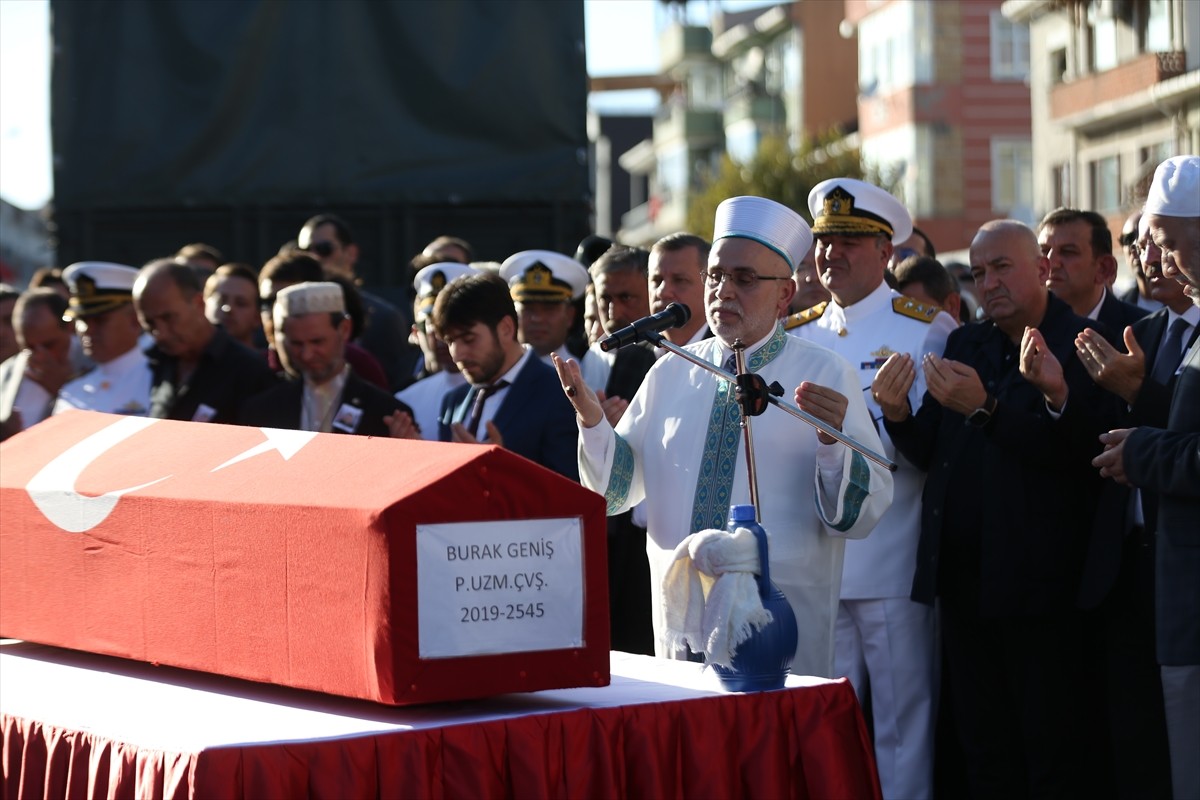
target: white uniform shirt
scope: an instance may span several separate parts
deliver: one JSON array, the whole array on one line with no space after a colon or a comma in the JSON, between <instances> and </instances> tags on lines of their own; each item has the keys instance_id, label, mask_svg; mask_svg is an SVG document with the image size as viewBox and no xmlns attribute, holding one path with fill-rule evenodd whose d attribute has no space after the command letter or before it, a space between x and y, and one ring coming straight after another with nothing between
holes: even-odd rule
<instances>
[{"instance_id":1,"label":"white uniform shirt","mask_svg":"<svg viewBox=\"0 0 1200 800\"><path fill-rule=\"evenodd\" d=\"M418 381L395 394L395 398L405 403L413 409L415 422L420 426L422 440L438 441L438 423L442 400L446 393L466 383L466 379L461 372L443 370Z\"/></svg>"},{"instance_id":2,"label":"white uniform shirt","mask_svg":"<svg viewBox=\"0 0 1200 800\"><path fill-rule=\"evenodd\" d=\"M57 414L72 408L82 409L133 416L145 416L149 411L152 374L145 355L140 348L135 346L128 352L105 364L101 364L78 378L67 383L60 391L53 413Z\"/></svg>"},{"instance_id":3,"label":"white uniform shirt","mask_svg":"<svg viewBox=\"0 0 1200 800\"><path fill-rule=\"evenodd\" d=\"M870 294L847 309L830 300L821 316L791 329L790 334L832 349L851 362L857 374L861 394L876 424L886 455L900 466L894 475L894 503L880 521L875 534L863 540L846 543L841 598L848 599L908 598L911 593L921 521L921 501L925 474L898 455L882 423L882 412L869 391L876 372L891 353L909 353L914 361L917 376L908 398L914 412L919 408L926 388L921 362L926 353L942 354L948 336L958 325L946 312L930 313L927 308L882 284Z\"/></svg>"},{"instance_id":4,"label":"white uniform shirt","mask_svg":"<svg viewBox=\"0 0 1200 800\"><path fill-rule=\"evenodd\" d=\"M800 631L792 672L829 677L832 673L834 630L841 578L844 539L867 536L892 499L891 473L841 444L819 445L814 428L775 407L752 419L762 525L770 536L771 579L787 596L796 613ZM668 656L661 586L674 549L692 530L692 512L718 378L673 353L655 363L614 431L606 420L581 432L579 451L581 483L606 495L610 515L646 500L653 622L657 655ZM850 366L833 352L785 335L777 327L780 349L758 372L768 383L779 380L789 401L796 386L805 379L838 389L849 396L844 432L877 452L880 445ZM730 504L750 502L743 442L739 437ZM716 337L686 348L712 363L722 364L731 351ZM761 341L746 350L751 356L763 345Z\"/></svg>"},{"instance_id":5,"label":"white uniform shirt","mask_svg":"<svg viewBox=\"0 0 1200 800\"><path fill-rule=\"evenodd\" d=\"M579 363L584 382L594 391L599 392L604 391L611 369L611 364L609 360L588 350L581 358L576 358L564 344L555 352L561 360L574 359ZM547 364L553 366L550 354L540 358Z\"/></svg>"}]
</instances>

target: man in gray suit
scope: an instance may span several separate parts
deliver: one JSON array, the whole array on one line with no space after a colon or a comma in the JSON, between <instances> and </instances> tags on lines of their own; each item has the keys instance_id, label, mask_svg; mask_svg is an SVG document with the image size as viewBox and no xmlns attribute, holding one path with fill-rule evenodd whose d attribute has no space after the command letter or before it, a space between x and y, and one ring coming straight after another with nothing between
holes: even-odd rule
<instances>
[{"instance_id":1,"label":"man in gray suit","mask_svg":"<svg viewBox=\"0 0 1200 800\"><path fill-rule=\"evenodd\" d=\"M1200 342L1188 348L1175 380L1166 429L1145 426L1111 431L1101 437L1107 450L1093 461L1103 476L1158 493L1156 616L1158 658L1161 670L1170 751L1173 794L1177 798L1200 797L1200 713L1200 569ZM1144 209L1152 242L1161 249L1164 274L1181 282L1192 302L1200 306L1200 157L1178 156L1161 163L1156 171Z\"/></svg>"}]
</instances>

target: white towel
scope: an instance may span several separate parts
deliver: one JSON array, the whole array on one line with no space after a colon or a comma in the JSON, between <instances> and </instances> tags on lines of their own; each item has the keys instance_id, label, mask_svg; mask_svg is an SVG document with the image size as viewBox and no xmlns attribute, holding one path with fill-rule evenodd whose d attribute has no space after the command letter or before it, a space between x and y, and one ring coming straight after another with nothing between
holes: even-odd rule
<instances>
[{"instance_id":1,"label":"white towel","mask_svg":"<svg viewBox=\"0 0 1200 800\"><path fill-rule=\"evenodd\" d=\"M772 614L763 607L755 576L759 571L758 545L753 531L738 527L733 535L724 530L710 529L689 535L677 546L663 582L668 644L673 648L688 646L695 652L704 652L707 663L729 667L739 645L772 619Z\"/></svg>"}]
</instances>

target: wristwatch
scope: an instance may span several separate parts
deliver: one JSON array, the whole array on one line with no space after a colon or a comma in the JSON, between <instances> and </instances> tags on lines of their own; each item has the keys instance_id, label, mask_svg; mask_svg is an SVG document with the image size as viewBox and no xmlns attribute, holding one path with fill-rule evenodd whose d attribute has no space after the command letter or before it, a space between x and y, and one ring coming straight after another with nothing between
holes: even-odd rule
<instances>
[{"instance_id":1,"label":"wristwatch","mask_svg":"<svg viewBox=\"0 0 1200 800\"><path fill-rule=\"evenodd\" d=\"M972 412L967 416L966 421L970 424L977 427L984 427L991 419L997 407L997 401L995 397L989 394L986 398L983 405Z\"/></svg>"}]
</instances>

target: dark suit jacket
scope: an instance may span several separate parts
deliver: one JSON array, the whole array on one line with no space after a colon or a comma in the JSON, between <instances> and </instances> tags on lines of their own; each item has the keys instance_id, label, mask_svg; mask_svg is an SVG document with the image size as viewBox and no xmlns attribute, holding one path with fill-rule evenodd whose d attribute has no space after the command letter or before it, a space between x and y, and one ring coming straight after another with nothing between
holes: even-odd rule
<instances>
[{"instance_id":1,"label":"dark suit jacket","mask_svg":"<svg viewBox=\"0 0 1200 800\"><path fill-rule=\"evenodd\" d=\"M627 401L631 400L642 382L646 374L656 361L653 345L645 343L636 343L617 350L615 359L605 386L605 396L610 397L617 396Z\"/></svg>"},{"instance_id":2,"label":"dark suit jacket","mask_svg":"<svg viewBox=\"0 0 1200 800\"><path fill-rule=\"evenodd\" d=\"M1173 666L1200 664L1200 350L1193 349L1175 383L1166 429L1141 426L1129 435L1124 446L1123 464L1130 483L1158 494L1156 597L1157 656L1162 665Z\"/></svg>"},{"instance_id":3,"label":"dark suit jacket","mask_svg":"<svg viewBox=\"0 0 1200 800\"><path fill-rule=\"evenodd\" d=\"M646 529L633 523L632 509L607 518L609 569L610 638L612 650L653 655L654 641L652 621L651 580L646 547ZM607 397L617 396L629 401L634 396L656 359L653 344L637 343L618 350L604 390Z\"/></svg>"},{"instance_id":4,"label":"dark suit jacket","mask_svg":"<svg viewBox=\"0 0 1200 800\"><path fill-rule=\"evenodd\" d=\"M1126 524L1130 488L1112 481L1106 481L1096 508L1094 535L1091 541L1080 588L1079 606L1086 609L1096 607L1113 587L1121 570L1124 539L1129 532ZM1146 377L1134 405L1117 424L1120 428L1143 424L1165 426L1170 390ZM1167 312L1164 308L1133 323L1135 337L1144 352L1147 376L1155 362L1166 321ZM1150 511L1144 515L1143 526L1148 532L1154 529L1152 492L1150 497L1143 496L1143 506ZM1121 342L1116 344L1122 352L1125 346Z\"/></svg>"},{"instance_id":5,"label":"dark suit jacket","mask_svg":"<svg viewBox=\"0 0 1200 800\"><path fill-rule=\"evenodd\" d=\"M1091 322L1076 315L1051 293L1047 311L1038 328L1063 367L1070 395L1060 419L1052 419L1040 392L1020 376L1018 347L990 321L964 326L951 333L943 356L972 366L999 404L990 422L982 428L966 424L963 415L944 408L927 392L920 409L902 423L884 422L895 445L912 463L929 472L923 495L922 526L912 599L929 604L946 588L940 581L947 579L963 597L977 597L981 614L992 617L1047 612L1074 606L1093 520L1079 509L1093 509L1102 485L1090 460L1101 451L1097 437L1117 420L1119 399L1097 387L1075 356L1074 337ZM948 563L940 563L944 549L954 555Z\"/></svg>"},{"instance_id":6,"label":"dark suit jacket","mask_svg":"<svg viewBox=\"0 0 1200 800\"><path fill-rule=\"evenodd\" d=\"M247 399L276 384L277 379L260 354L234 340L222 328L216 328L213 336L203 352L198 365L186 385L177 385L178 359L164 353L154 345L146 352L152 376L150 417L189 421L195 418L201 405L207 406L213 414L209 422L234 423L240 418L241 405Z\"/></svg>"},{"instance_id":7,"label":"dark suit jacket","mask_svg":"<svg viewBox=\"0 0 1200 800\"><path fill-rule=\"evenodd\" d=\"M255 396L244 403L239 421L244 425L300 430L303 381L298 379L283 383ZM363 410L354 431L346 431L335 425L332 432L385 437L389 436L389 430L382 418L399 409L412 413L409 407L386 392L360 378L355 373L349 372L338 407L344 404Z\"/></svg>"},{"instance_id":8,"label":"dark suit jacket","mask_svg":"<svg viewBox=\"0 0 1200 800\"><path fill-rule=\"evenodd\" d=\"M505 448L571 479L578 481L577 446L578 430L574 409L564 393L555 370L530 352L512 385L504 392L500 407L492 420L499 430ZM468 384L451 391L443 398L439 419L438 439L451 442L450 423L463 421L469 413L472 386Z\"/></svg>"},{"instance_id":9,"label":"dark suit jacket","mask_svg":"<svg viewBox=\"0 0 1200 800\"><path fill-rule=\"evenodd\" d=\"M357 343L375 357L385 372L388 383L393 393L412 383L412 373L421 350L409 344L409 336L412 323L410 304L394 305L381 297L365 290L359 290L365 313L365 321Z\"/></svg>"},{"instance_id":10,"label":"dark suit jacket","mask_svg":"<svg viewBox=\"0 0 1200 800\"><path fill-rule=\"evenodd\" d=\"M1148 315L1147 311L1133 304L1122 301L1110 290L1106 290L1105 297L1097 316L1097 321L1109 327L1115 335L1117 344L1121 342L1125 327L1133 324Z\"/></svg>"}]
</instances>

